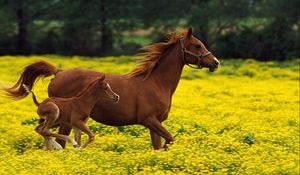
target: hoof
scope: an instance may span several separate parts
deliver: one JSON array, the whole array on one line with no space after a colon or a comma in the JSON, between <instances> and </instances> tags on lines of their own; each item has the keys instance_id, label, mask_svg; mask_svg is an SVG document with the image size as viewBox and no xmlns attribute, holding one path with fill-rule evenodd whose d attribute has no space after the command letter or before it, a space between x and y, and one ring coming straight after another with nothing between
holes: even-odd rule
<instances>
[{"instance_id":1,"label":"hoof","mask_svg":"<svg viewBox=\"0 0 300 175\"><path fill-rule=\"evenodd\" d=\"M69 141L73 146L74 147L79 144L75 141L75 140L70 137L69 136Z\"/></svg>"},{"instance_id":2,"label":"hoof","mask_svg":"<svg viewBox=\"0 0 300 175\"><path fill-rule=\"evenodd\" d=\"M73 145L74 148L80 148L80 145L78 144Z\"/></svg>"},{"instance_id":3,"label":"hoof","mask_svg":"<svg viewBox=\"0 0 300 175\"><path fill-rule=\"evenodd\" d=\"M54 150L62 150L63 149L61 145L54 140L51 139L50 142L51 146L53 149Z\"/></svg>"}]
</instances>

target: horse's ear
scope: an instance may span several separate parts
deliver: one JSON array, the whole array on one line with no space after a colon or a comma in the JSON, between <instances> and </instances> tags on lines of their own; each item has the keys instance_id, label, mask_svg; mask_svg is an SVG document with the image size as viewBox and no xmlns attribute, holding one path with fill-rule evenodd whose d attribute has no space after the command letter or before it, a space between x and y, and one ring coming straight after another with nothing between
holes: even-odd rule
<instances>
[{"instance_id":1,"label":"horse's ear","mask_svg":"<svg viewBox=\"0 0 300 175\"><path fill-rule=\"evenodd\" d=\"M192 28L190 27L187 32L186 34L186 38L190 39L192 35Z\"/></svg>"},{"instance_id":2,"label":"horse's ear","mask_svg":"<svg viewBox=\"0 0 300 175\"><path fill-rule=\"evenodd\" d=\"M105 77L105 74L104 74L99 77L99 81L104 81Z\"/></svg>"}]
</instances>

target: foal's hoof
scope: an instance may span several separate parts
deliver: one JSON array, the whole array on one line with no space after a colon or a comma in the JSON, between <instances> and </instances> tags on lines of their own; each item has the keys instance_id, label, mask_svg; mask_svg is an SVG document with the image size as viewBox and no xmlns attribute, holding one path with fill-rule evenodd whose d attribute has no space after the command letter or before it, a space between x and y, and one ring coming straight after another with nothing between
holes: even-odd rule
<instances>
[{"instance_id":1,"label":"foal's hoof","mask_svg":"<svg viewBox=\"0 0 300 175\"><path fill-rule=\"evenodd\" d=\"M51 139L50 142L52 149L53 150L62 150L63 149L61 145L54 140Z\"/></svg>"},{"instance_id":2,"label":"foal's hoof","mask_svg":"<svg viewBox=\"0 0 300 175\"><path fill-rule=\"evenodd\" d=\"M79 144L75 141L76 140L70 139L70 140L70 141L74 148L75 147Z\"/></svg>"},{"instance_id":3,"label":"foal's hoof","mask_svg":"<svg viewBox=\"0 0 300 175\"><path fill-rule=\"evenodd\" d=\"M78 144L73 145L74 148L80 148L80 145Z\"/></svg>"}]
</instances>

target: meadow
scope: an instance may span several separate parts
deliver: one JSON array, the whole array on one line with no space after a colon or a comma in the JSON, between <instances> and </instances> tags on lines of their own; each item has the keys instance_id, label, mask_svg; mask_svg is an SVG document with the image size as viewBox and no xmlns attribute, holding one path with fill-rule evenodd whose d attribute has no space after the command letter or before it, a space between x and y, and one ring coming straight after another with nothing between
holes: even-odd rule
<instances>
[{"instance_id":1,"label":"meadow","mask_svg":"<svg viewBox=\"0 0 300 175\"><path fill-rule=\"evenodd\" d=\"M185 67L181 80L173 98L171 111L168 118L163 124L175 137L174 143L165 151L161 150L157 151L153 150L148 130L141 126L111 127L89 120L88 125L96 134L95 141L83 150L75 149L69 143L65 150L47 152L43 150L43 139L33 130L37 123L36 107L33 103L30 96L17 102L0 95L0 105L0 175L10 174L82 174L250 174L299 174L299 69L300 59L281 62L258 62L252 59L244 60L221 60L221 66L215 73L210 73L206 69L196 70ZM53 56L36 56L24 57L4 56L0 57L0 87L10 86L16 82L23 67L37 60L45 60L58 67L64 69L79 67L92 70L123 74L128 72L135 66L136 58L129 56L97 58ZM40 102L47 97L47 87L52 76L40 81L33 88ZM83 140L88 139L84 134Z\"/></svg>"}]
</instances>

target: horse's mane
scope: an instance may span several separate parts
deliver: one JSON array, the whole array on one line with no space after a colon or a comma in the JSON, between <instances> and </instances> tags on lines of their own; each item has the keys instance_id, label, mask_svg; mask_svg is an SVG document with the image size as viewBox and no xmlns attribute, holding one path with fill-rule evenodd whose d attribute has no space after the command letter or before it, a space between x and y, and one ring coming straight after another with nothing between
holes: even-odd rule
<instances>
[{"instance_id":1,"label":"horse's mane","mask_svg":"<svg viewBox=\"0 0 300 175\"><path fill-rule=\"evenodd\" d=\"M181 32L173 32L168 35L168 41L164 42L155 43L144 47L141 49L145 51L142 53L137 54L137 56L141 56L142 60L141 58L138 62L138 65L128 74L127 75L129 78L134 77L141 75L145 75L145 80L151 73L154 69L157 64L160 60L163 54L164 53L174 44L178 42L179 38L180 40L186 32L186 30L185 30Z\"/></svg>"},{"instance_id":2,"label":"horse's mane","mask_svg":"<svg viewBox=\"0 0 300 175\"><path fill-rule=\"evenodd\" d=\"M98 77L94 79L90 82L89 83L86 87L84 87L81 91L77 93L75 97L79 97L83 95L90 87L99 81L99 77Z\"/></svg>"}]
</instances>

